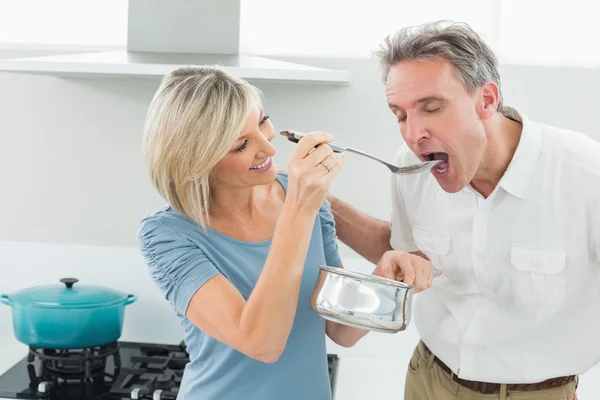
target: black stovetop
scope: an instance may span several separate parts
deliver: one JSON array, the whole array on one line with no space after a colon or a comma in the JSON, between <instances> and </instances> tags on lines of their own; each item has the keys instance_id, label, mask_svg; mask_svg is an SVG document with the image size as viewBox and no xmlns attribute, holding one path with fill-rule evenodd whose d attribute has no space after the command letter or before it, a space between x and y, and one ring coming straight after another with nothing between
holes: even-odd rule
<instances>
[{"instance_id":1,"label":"black stovetop","mask_svg":"<svg viewBox=\"0 0 600 400\"><path fill-rule=\"evenodd\" d=\"M0 376L0 398L47 400L114 400L137 399L167 400L176 398L184 367L189 360L184 344L175 345L129 342L122 341L98 348L75 351L29 349L29 354ZM338 359L337 355L328 354L330 382L334 393Z\"/></svg>"}]
</instances>

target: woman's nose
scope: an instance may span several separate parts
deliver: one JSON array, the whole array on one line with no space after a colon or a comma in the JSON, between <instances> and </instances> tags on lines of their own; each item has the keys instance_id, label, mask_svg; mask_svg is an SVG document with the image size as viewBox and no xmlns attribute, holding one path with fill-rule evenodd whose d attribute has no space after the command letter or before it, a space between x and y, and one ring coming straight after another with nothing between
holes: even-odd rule
<instances>
[{"instance_id":1,"label":"woman's nose","mask_svg":"<svg viewBox=\"0 0 600 400\"><path fill-rule=\"evenodd\" d=\"M276 152L275 148L271 142L272 140L275 136L275 131L271 129L263 133L263 135L261 135L263 138L262 142L261 140L260 152L264 154L265 156L269 157L274 156Z\"/></svg>"}]
</instances>

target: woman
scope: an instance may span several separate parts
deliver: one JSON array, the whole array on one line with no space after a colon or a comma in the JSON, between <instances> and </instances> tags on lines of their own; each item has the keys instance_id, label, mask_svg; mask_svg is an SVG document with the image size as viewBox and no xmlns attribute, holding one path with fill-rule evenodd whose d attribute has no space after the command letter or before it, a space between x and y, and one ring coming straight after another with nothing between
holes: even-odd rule
<instances>
[{"instance_id":1,"label":"woman","mask_svg":"<svg viewBox=\"0 0 600 400\"><path fill-rule=\"evenodd\" d=\"M310 298L319 278L319 265L341 266L332 215L325 197L332 181L342 167L344 159L335 155L327 144L333 139L323 132L312 133L298 143L288 165L288 174L278 173L273 160L275 150L271 143L276 131L262 107L258 92L255 88L217 68L186 67L174 71L164 79L150 106L145 129L143 150L154 185L170 205L143 219L138 233L141 250L149 266L152 279L171 304L181 321L190 358L180 388L180 399L305 399L318 400L331 398L326 352L325 334L342 346L353 346L367 332L321 319L310 307Z\"/></svg>"}]
</instances>

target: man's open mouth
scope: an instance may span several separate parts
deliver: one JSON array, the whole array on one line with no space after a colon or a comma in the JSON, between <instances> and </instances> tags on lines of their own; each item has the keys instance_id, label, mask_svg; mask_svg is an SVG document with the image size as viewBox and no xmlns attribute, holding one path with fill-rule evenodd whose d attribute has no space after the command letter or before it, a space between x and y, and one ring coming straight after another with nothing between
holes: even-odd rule
<instances>
[{"instance_id":1,"label":"man's open mouth","mask_svg":"<svg viewBox=\"0 0 600 400\"><path fill-rule=\"evenodd\" d=\"M440 173L445 173L449 165L449 155L444 152L430 152L428 153L423 153L422 156L426 161L441 160L441 162L435 166L435 170Z\"/></svg>"}]
</instances>

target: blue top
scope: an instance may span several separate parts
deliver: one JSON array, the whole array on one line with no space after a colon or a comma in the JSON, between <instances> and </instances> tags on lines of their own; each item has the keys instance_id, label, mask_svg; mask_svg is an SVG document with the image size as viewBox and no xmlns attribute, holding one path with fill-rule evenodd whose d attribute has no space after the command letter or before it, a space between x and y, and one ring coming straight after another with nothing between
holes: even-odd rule
<instances>
[{"instance_id":1,"label":"blue top","mask_svg":"<svg viewBox=\"0 0 600 400\"><path fill-rule=\"evenodd\" d=\"M205 334L185 317L185 312L193 294L207 281L221 273L248 299L259 277L270 249L272 239L262 242L246 242L235 239L209 228L207 234L193 221L167 206L155 213L144 217L139 228L138 237L142 253L149 267L151 277L174 309L184 329L184 337L191 362L186 366L180 388L179 400L281 400L330 400L331 396L326 349L325 320L312 310L309 300L319 278L319 265L340 266L335 226L329 203L325 201L316 218L306 259L294 323L284 351L277 362L270 364L255 360ZM276 180L287 190L287 175L279 173Z\"/></svg>"}]
</instances>

